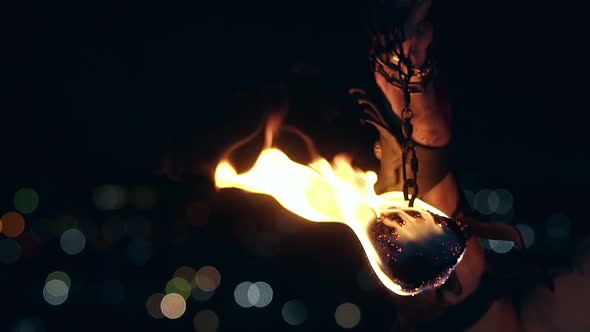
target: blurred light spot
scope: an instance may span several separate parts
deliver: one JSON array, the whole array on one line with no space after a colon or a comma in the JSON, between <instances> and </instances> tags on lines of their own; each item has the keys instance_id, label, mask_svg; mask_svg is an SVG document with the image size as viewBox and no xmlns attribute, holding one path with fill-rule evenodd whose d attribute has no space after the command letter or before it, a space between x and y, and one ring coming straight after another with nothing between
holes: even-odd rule
<instances>
[{"instance_id":1,"label":"blurred light spot","mask_svg":"<svg viewBox=\"0 0 590 332\"><path fill-rule=\"evenodd\" d=\"M350 303L345 303L338 306L335 313L335 319L338 325L344 328L353 328L359 323L361 316L360 310L357 305Z\"/></svg>"},{"instance_id":2,"label":"blurred light spot","mask_svg":"<svg viewBox=\"0 0 590 332\"><path fill-rule=\"evenodd\" d=\"M535 240L535 234L533 229L527 224L517 224L516 227L518 228L522 235L524 243L527 248L531 247Z\"/></svg>"},{"instance_id":3,"label":"blurred light spot","mask_svg":"<svg viewBox=\"0 0 590 332\"><path fill-rule=\"evenodd\" d=\"M379 284L378 283L376 277L371 269L364 268L358 272L357 277L357 282L360 288L365 291L373 291L377 289Z\"/></svg>"},{"instance_id":4,"label":"blurred light spot","mask_svg":"<svg viewBox=\"0 0 590 332\"><path fill-rule=\"evenodd\" d=\"M114 305L123 302L125 295L125 290L124 286L120 281L116 280L105 280L103 284L102 291L102 299L105 304L110 304Z\"/></svg>"},{"instance_id":5,"label":"blurred light spot","mask_svg":"<svg viewBox=\"0 0 590 332\"><path fill-rule=\"evenodd\" d=\"M62 281L57 279L53 279L48 281L45 285L43 289L43 297L47 303L54 306L63 304L67 299L69 291L69 287Z\"/></svg>"},{"instance_id":6,"label":"blurred light spot","mask_svg":"<svg viewBox=\"0 0 590 332\"><path fill-rule=\"evenodd\" d=\"M494 251L501 254L509 252L513 247L513 241L495 240L490 239L489 242L490 248Z\"/></svg>"},{"instance_id":7,"label":"blurred light spot","mask_svg":"<svg viewBox=\"0 0 590 332\"><path fill-rule=\"evenodd\" d=\"M488 202L487 203L490 210L490 213L495 213L498 209L500 205L500 198L497 193L496 191L491 191L488 196L487 198Z\"/></svg>"},{"instance_id":8,"label":"blurred light spot","mask_svg":"<svg viewBox=\"0 0 590 332\"><path fill-rule=\"evenodd\" d=\"M7 264L12 264L17 262L21 255L22 249L19 243L14 239L9 239L5 238L0 240L0 262Z\"/></svg>"},{"instance_id":9,"label":"blurred light spot","mask_svg":"<svg viewBox=\"0 0 590 332\"><path fill-rule=\"evenodd\" d=\"M197 332L214 332L218 329L219 325L219 321L218 317L216 313L210 310L202 310L197 313L193 321L194 327Z\"/></svg>"},{"instance_id":10,"label":"blurred light spot","mask_svg":"<svg viewBox=\"0 0 590 332\"><path fill-rule=\"evenodd\" d=\"M298 300L290 300L283 305L282 312L283 319L290 325L299 325L303 323L307 318L307 310L305 305L302 301Z\"/></svg>"},{"instance_id":11,"label":"blurred light spot","mask_svg":"<svg viewBox=\"0 0 590 332\"><path fill-rule=\"evenodd\" d=\"M191 293L191 287L189 283L184 279L179 277L175 277L168 281L166 285L165 290L166 294L177 293L175 294L179 294L184 298L182 299L187 299Z\"/></svg>"},{"instance_id":12,"label":"blurred light spot","mask_svg":"<svg viewBox=\"0 0 590 332\"><path fill-rule=\"evenodd\" d=\"M127 195L125 190L123 187L115 185L101 185L94 190L93 200L96 207L101 210L114 210L122 208L126 203Z\"/></svg>"},{"instance_id":13,"label":"blurred light spot","mask_svg":"<svg viewBox=\"0 0 590 332\"><path fill-rule=\"evenodd\" d=\"M130 199L131 203L136 209L141 210L148 210L153 208L156 202L156 195L155 191L151 188L147 186L138 186L133 189L130 194Z\"/></svg>"},{"instance_id":14,"label":"blurred light spot","mask_svg":"<svg viewBox=\"0 0 590 332\"><path fill-rule=\"evenodd\" d=\"M136 216L128 219L126 225L126 230L129 235L133 238L148 238L151 229L151 225L149 221L145 217L141 216Z\"/></svg>"},{"instance_id":15,"label":"blurred light spot","mask_svg":"<svg viewBox=\"0 0 590 332\"><path fill-rule=\"evenodd\" d=\"M491 248L489 244L489 240L484 238L478 238L480 245L484 248L488 250L491 250Z\"/></svg>"},{"instance_id":16,"label":"blurred light spot","mask_svg":"<svg viewBox=\"0 0 590 332\"><path fill-rule=\"evenodd\" d=\"M164 294L158 293L154 294L152 294L148 299L146 303L146 308L148 313L151 317L155 319L159 319L164 318L164 314L162 313L161 304L163 297L164 299Z\"/></svg>"},{"instance_id":17,"label":"blurred light spot","mask_svg":"<svg viewBox=\"0 0 590 332\"><path fill-rule=\"evenodd\" d=\"M498 198L498 203L497 207L494 212L500 214L506 214L512 210L513 206L513 196L510 191L509 191L505 189L499 189L494 192L495 194Z\"/></svg>"},{"instance_id":18,"label":"blurred light spot","mask_svg":"<svg viewBox=\"0 0 590 332\"><path fill-rule=\"evenodd\" d=\"M37 317L26 317L15 322L10 332L44 332L45 330L43 321Z\"/></svg>"},{"instance_id":19,"label":"blurred light spot","mask_svg":"<svg viewBox=\"0 0 590 332\"><path fill-rule=\"evenodd\" d=\"M242 282L236 286L234 293L234 298L237 304L241 306L242 307L247 308L252 306L252 304L249 300L249 296L248 293L250 288L253 284L250 282Z\"/></svg>"},{"instance_id":20,"label":"blurred light spot","mask_svg":"<svg viewBox=\"0 0 590 332\"><path fill-rule=\"evenodd\" d=\"M204 291L197 287L196 287L191 290L191 297L195 300L201 302L207 301L208 300L213 296L215 292L208 292Z\"/></svg>"},{"instance_id":21,"label":"blurred light spot","mask_svg":"<svg viewBox=\"0 0 590 332\"><path fill-rule=\"evenodd\" d=\"M182 316L186 309L186 303L184 298L180 295L176 293L171 293L164 296L162 300L160 305L161 311L166 318L172 319L176 319Z\"/></svg>"},{"instance_id":22,"label":"blurred light spot","mask_svg":"<svg viewBox=\"0 0 590 332\"><path fill-rule=\"evenodd\" d=\"M546 222L546 231L548 236L557 239L566 239L569 235L571 226L571 222L569 218L565 214L561 213L555 213L548 218Z\"/></svg>"},{"instance_id":23,"label":"blurred light spot","mask_svg":"<svg viewBox=\"0 0 590 332\"><path fill-rule=\"evenodd\" d=\"M221 278L219 271L215 267L209 266L205 266L200 268L197 273L195 278L195 282L197 286L202 290L206 292L211 292L218 288Z\"/></svg>"},{"instance_id":24,"label":"blurred light spot","mask_svg":"<svg viewBox=\"0 0 590 332\"><path fill-rule=\"evenodd\" d=\"M255 288L256 290L254 295L258 295L252 297L257 297L256 302L250 301L253 305L260 308L268 306L271 302L273 297L273 291L271 287L268 283L262 282L256 282L249 288L248 293L248 299L250 300L250 290Z\"/></svg>"},{"instance_id":25,"label":"blurred light spot","mask_svg":"<svg viewBox=\"0 0 590 332\"><path fill-rule=\"evenodd\" d=\"M484 189L477 192L474 197L474 208L478 211L483 214L489 215L489 214L493 213L489 205L489 197L491 193L491 191L487 189Z\"/></svg>"},{"instance_id":26,"label":"blurred light spot","mask_svg":"<svg viewBox=\"0 0 590 332\"><path fill-rule=\"evenodd\" d=\"M5 236L10 237L17 237L24 231L25 227L25 222L24 218L20 213L16 212L8 212L2 216L2 231Z\"/></svg>"},{"instance_id":27,"label":"blurred light spot","mask_svg":"<svg viewBox=\"0 0 590 332\"><path fill-rule=\"evenodd\" d=\"M70 255L74 255L78 254L84 250L86 242L86 239L83 233L79 230L75 228L67 230L62 234L60 241L61 247L64 252Z\"/></svg>"},{"instance_id":28,"label":"blurred light spot","mask_svg":"<svg viewBox=\"0 0 590 332\"><path fill-rule=\"evenodd\" d=\"M133 239L128 243L127 252L128 259L135 265L143 265L147 263L151 257L152 253L152 249L150 243L144 240L140 239Z\"/></svg>"},{"instance_id":29,"label":"blurred light spot","mask_svg":"<svg viewBox=\"0 0 590 332\"><path fill-rule=\"evenodd\" d=\"M260 299L260 290L259 290L257 285L255 284L250 284L250 285L247 291L247 297L248 301L251 306L255 305Z\"/></svg>"},{"instance_id":30,"label":"blurred light spot","mask_svg":"<svg viewBox=\"0 0 590 332\"><path fill-rule=\"evenodd\" d=\"M20 188L14 195L14 203L15 209L19 211L24 214L28 214L31 213L37 209L39 201L39 197L37 193L34 189L30 188Z\"/></svg>"},{"instance_id":31,"label":"blurred light spot","mask_svg":"<svg viewBox=\"0 0 590 332\"><path fill-rule=\"evenodd\" d=\"M175 272L173 276L174 277L182 278L190 284L191 283L196 280L195 279L196 275L196 271L192 268L187 266L180 266Z\"/></svg>"},{"instance_id":32,"label":"blurred light spot","mask_svg":"<svg viewBox=\"0 0 590 332\"><path fill-rule=\"evenodd\" d=\"M474 209L475 208L474 201L475 194L473 191L469 190L464 190L464 193L465 199L467 202L470 208Z\"/></svg>"},{"instance_id":33,"label":"blurred light spot","mask_svg":"<svg viewBox=\"0 0 590 332\"><path fill-rule=\"evenodd\" d=\"M103 238L109 241L114 243L120 240L123 236L125 232L125 225L124 221L121 217L117 216L109 216L105 221L102 226L101 231Z\"/></svg>"},{"instance_id":34,"label":"blurred light spot","mask_svg":"<svg viewBox=\"0 0 590 332\"><path fill-rule=\"evenodd\" d=\"M62 271L53 271L55 272L51 272L46 278L46 283L47 283L52 280L58 280L62 281L69 289L71 286L71 279L68 274Z\"/></svg>"}]
</instances>

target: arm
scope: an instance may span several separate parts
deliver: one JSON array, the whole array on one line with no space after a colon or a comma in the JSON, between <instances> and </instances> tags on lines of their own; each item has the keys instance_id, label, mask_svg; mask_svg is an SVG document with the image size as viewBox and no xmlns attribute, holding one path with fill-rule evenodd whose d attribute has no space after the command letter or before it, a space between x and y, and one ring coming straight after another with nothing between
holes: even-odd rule
<instances>
[{"instance_id":1,"label":"arm","mask_svg":"<svg viewBox=\"0 0 590 332\"><path fill-rule=\"evenodd\" d=\"M452 139L451 124L451 108L445 93L435 81L427 85L424 93L412 94L410 107L414 114L412 121L414 128L412 139L418 144L434 148L440 148L449 145ZM444 303L433 303L432 298L424 300L417 297L413 299L402 299L400 310L405 310L409 315L421 316L415 312L423 312L432 313L443 307L442 312L447 307L462 302L477 289L485 267L485 255L477 237L473 236L469 239L467 252L455 271L457 278L461 284L462 292L458 294L442 291ZM406 53L415 67L420 67L425 63L428 48L432 39L432 28L425 18L431 2L427 0L423 2L414 9L409 21L410 38L403 45ZM458 207L460 198L459 189L453 174L449 171L440 181L427 191L421 191L420 198L439 209L448 215L455 213ZM500 330L509 331L518 331L518 320L509 299L502 299L495 302L485 316L473 327L474 331ZM397 87L391 84L379 73L375 73L375 81L385 96L396 116L401 119L401 111L405 104L403 92ZM382 170L392 167L382 164ZM506 325L500 327L499 322Z\"/></svg>"}]
</instances>

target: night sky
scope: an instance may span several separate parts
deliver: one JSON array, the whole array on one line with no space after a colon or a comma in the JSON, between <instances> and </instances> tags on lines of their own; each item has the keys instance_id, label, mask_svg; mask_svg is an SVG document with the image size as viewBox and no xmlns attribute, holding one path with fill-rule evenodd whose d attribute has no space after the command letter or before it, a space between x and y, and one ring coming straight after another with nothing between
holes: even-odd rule
<instances>
[{"instance_id":1,"label":"night sky","mask_svg":"<svg viewBox=\"0 0 590 332\"><path fill-rule=\"evenodd\" d=\"M353 302L362 312L357 331L390 331L396 313L389 291L364 279L366 263L354 234L342 224L312 224L287 213L270 198L231 190L215 192L210 173L225 147L255 130L272 110L288 110L286 121L309 134L325 157L347 151L359 167L374 168L377 164L371 154L373 132L359 123L360 111L346 90L359 86L375 92L367 64L366 2L184 2L122 1L15 2L0 9L0 124L0 216L17 210L25 219L24 233L13 236L0 232L1 331L127 331L140 330L195 331L193 320L201 310L212 310L218 318L220 331L342 331L333 316L338 305ZM587 17L580 4L563 2L545 4L460 1L435 1L430 17L436 31L433 52L452 99L454 135L453 168L462 187L486 220L530 225L536 235L530 253L544 258L556 273L567 271L589 229L586 219L586 188L590 183L587 124L588 54L585 46ZM210 265L220 272L221 281L208 300L186 299L186 311L180 319L152 318L145 307L151 294L166 293L166 285L181 265L196 270ZM272 301L265 307L241 308L234 298L235 287L244 281L269 283L273 291ZM72 281L64 304L50 305L43 294L49 273L63 270ZM70 255L63 244L66 230L80 230L86 241L81 251ZM305 321L295 327L286 322L284 305L289 302L300 319L304 310ZM499 189L499 204L509 204L508 210L493 214L486 205ZM285 148L303 161L305 153L300 143L285 141ZM243 153L244 168L260 149L254 144ZM31 188L39 198L31 212L25 208L31 202ZM489 250L489 254L508 259L515 254Z\"/></svg>"}]
</instances>

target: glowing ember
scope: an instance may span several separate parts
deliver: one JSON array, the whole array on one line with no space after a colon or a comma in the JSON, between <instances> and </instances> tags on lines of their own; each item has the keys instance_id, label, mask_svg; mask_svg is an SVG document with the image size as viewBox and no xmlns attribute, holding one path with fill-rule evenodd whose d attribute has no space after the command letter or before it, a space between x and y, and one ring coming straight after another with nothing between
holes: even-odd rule
<instances>
[{"instance_id":1,"label":"glowing ember","mask_svg":"<svg viewBox=\"0 0 590 332\"><path fill-rule=\"evenodd\" d=\"M442 285L463 256L466 246L466 240L460 228L442 212L417 198L413 208L408 208L402 192L389 192L377 196L373 188L378 176L373 172L354 169L349 159L341 155L335 157L332 164L316 154L309 165L298 164L280 150L272 147L272 139L279 127L279 121L270 121L266 133L266 145L252 168L240 175L227 159L221 160L215 171L215 182L218 189L231 187L272 196L286 209L310 221L317 222L339 222L348 225L358 237L372 268L384 286L399 295L412 295ZM314 150L308 137L303 136L313 156Z\"/></svg>"}]
</instances>

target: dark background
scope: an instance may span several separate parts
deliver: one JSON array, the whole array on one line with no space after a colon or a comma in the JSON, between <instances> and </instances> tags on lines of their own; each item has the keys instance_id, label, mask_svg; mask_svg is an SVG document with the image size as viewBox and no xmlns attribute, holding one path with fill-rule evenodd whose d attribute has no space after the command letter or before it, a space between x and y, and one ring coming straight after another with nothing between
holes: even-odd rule
<instances>
[{"instance_id":1,"label":"dark background","mask_svg":"<svg viewBox=\"0 0 590 332\"><path fill-rule=\"evenodd\" d=\"M149 221L152 256L146 265L134 266L126 260L126 239L106 244L98 234L78 256L65 255L57 237L34 236L32 252L25 251L16 263L0 265L2 326L8 331L26 317L39 317L47 331L112 330L191 330L195 313L205 307L218 313L221 330L274 330L337 331L333 310L343 302L356 303L363 315L357 330L389 331L395 319L393 303L386 290L363 291L357 284L358 271L366 266L354 235L345 226L307 223L289 215L268 198L231 191L214 193L209 172L226 146L254 130L271 109L289 109L288 121L311 135L325 156L349 151L361 167L375 166L370 154L371 132L358 123L358 110L347 93L348 87L372 87L366 59L365 2L250 2L228 3L119 1L22 3L4 4L0 14L1 45L0 128L1 167L0 212L13 211L13 195L20 187L33 187L41 197L38 209L26 216L26 231L34 235L37 222L49 220L58 234L62 216L88 220L88 228L100 227L108 217L144 216ZM587 75L586 16L575 2L548 3L449 1L436 1L430 15L435 28L435 54L453 100L455 149L454 169L463 188L470 191L503 188L512 192L514 209L508 214L486 218L529 224L537 231L532 251L550 257L556 266L569 260L588 229L584 216L585 188L590 182L586 112ZM145 310L145 300L153 293L161 292L175 270L183 264L195 268L212 264L222 273L221 286L208 302L188 301L186 314L178 320L152 319ZM130 205L114 211L101 211L92 204L93 191L101 184L117 184L129 190L142 184L157 192L157 205L149 211L136 211ZM86 284L81 296L52 307L43 300L42 291L46 275L55 270L66 271L72 279ZM239 281L267 281L274 289L274 300L267 308L243 309L234 302L233 291ZM572 222L568 240L557 245L544 241L545 221L554 213L566 214ZM286 324L281 317L282 304L297 297L307 304L308 319L298 328ZM104 304L100 294L103 281L117 279L126 287L124 301Z\"/></svg>"}]
</instances>

